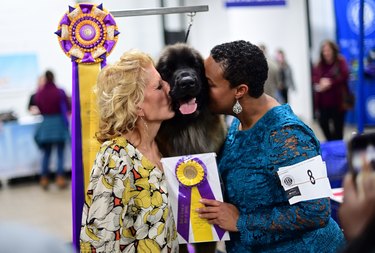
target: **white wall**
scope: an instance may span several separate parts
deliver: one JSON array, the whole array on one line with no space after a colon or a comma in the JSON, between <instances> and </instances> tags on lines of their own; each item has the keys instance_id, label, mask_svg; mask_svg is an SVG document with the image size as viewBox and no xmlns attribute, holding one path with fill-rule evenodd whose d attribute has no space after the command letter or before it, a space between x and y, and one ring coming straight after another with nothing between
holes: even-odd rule
<instances>
[{"instance_id":1,"label":"white wall","mask_svg":"<svg viewBox=\"0 0 375 253\"><path fill-rule=\"evenodd\" d=\"M310 121L312 117L311 112L311 100L309 58L309 52L307 39L306 2L299 0L288 0L286 7L263 7L225 8L224 0L185 0L185 6L198 5L209 5L209 11L196 14L189 38L189 44L198 49L204 57L208 56L210 49L217 44L233 40L241 39L248 40L255 44L264 43L268 48L269 55L272 56L277 48L284 49L294 73L297 90L292 96L290 103L295 112L305 120ZM74 1L61 1L35 0L33 1L23 1L22 5L13 1L7 1L0 10L0 34L7 34L0 41L0 54L6 54L24 52L36 52L39 59L39 68L41 73L48 68L55 72L57 83L71 93L71 61L60 49L55 33L59 20L68 9L68 5L74 6ZM115 18L120 32L118 43L106 61L111 62L117 60L124 51L135 47L150 53L156 59L163 45L162 24L161 16L143 16L141 17L133 17ZM0 112L11 107L16 109L17 113L21 116L27 115L26 106L28 97L35 88L36 80L30 80L30 89L20 92L3 94L0 89ZM105 1L103 7L111 11L159 7L159 0L128 0L126 1ZM167 1L168 6L178 6L179 0ZM311 4L316 1L323 7L326 0L313 0ZM189 19L184 13L187 27ZM103 1L90 1L97 4ZM322 25L319 29L325 29ZM315 15L319 15L316 10Z\"/></svg>"},{"instance_id":2,"label":"white wall","mask_svg":"<svg viewBox=\"0 0 375 253\"><path fill-rule=\"evenodd\" d=\"M198 15L195 22L195 26L192 31L190 40L191 44L198 48L207 56L211 47L217 44L228 41L240 39L247 40L255 44L263 43L267 46L268 56L273 57L275 50L281 48L284 50L288 59L294 74L295 83L297 87L296 92L291 93L290 103L296 114L306 121L311 121L312 117L312 106L310 84L310 70L306 12L306 6L305 1L289 0L287 6L263 7L225 8L224 1L209 1L210 13L203 13ZM198 3L203 4L208 1L194 1L192 0L188 3Z\"/></svg>"},{"instance_id":3,"label":"white wall","mask_svg":"<svg viewBox=\"0 0 375 253\"><path fill-rule=\"evenodd\" d=\"M310 16L312 27L311 26L312 39L311 58L315 64L319 59L319 55L320 45L323 40L328 39L335 41L336 37L335 30L336 32L335 17L334 10L333 1L321 0L310 0L309 4L310 10Z\"/></svg>"},{"instance_id":4,"label":"white wall","mask_svg":"<svg viewBox=\"0 0 375 253\"><path fill-rule=\"evenodd\" d=\"M54 33L57 29L60 19L68 10L68 6L74 6L76 1L68 0L60 1L38 0L33 1L22 1L22 4L17 1L7 1L0 9L0 33L2 34L0 42L0 55L4 55L22 53L36 53L38 57L39 71L38 75L43 73L46 69L50 69L54 71L57 84L64 88L71 95L72 83L72 65L70 59L64 54L59 45L57 36ZM107 62L116 61L125 50L132 48L139 48L143 49L156 57L162 46L163 42L161 31L161 20L160 16L145 16L135 18L133 17L116 19L120 31L119 40L111 55L108 57ZM24 90L2 91L0 88L0 112L13 109L21 117L27 116L28 112L26 107L30 96L35 90L37 80L30 80L30 87ZM133 0L129 1L118 1L114 4L113 0L103 4L107 10L123 10L145 8L154 8L159 1L155 0ZM98 1L90 1L97 4L102 3ZM22 69L19 69L20 75L22 75Z\"/></svg>"}]
</instances>

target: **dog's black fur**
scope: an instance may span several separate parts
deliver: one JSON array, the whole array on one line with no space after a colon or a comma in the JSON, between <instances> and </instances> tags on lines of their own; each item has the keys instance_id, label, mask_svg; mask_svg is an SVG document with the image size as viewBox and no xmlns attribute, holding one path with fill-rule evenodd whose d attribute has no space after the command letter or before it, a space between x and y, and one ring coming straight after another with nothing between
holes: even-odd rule
<instances>
[{"instance_id":1,"label":"dog's black fur","mask_svg":"<svg viewBox=\"0 0 375 253\"><path fill-rule=\"evenodd\" d=\"M169 83L171 88L170 94L175 112L175 116L171 119L163 122L156 138L158 145L160 151L164 157L194 154L212 152L218 153L224 141L226 130L223 116L215 115L210 112L208 108L209 101L208 90L208 83L205 74L203 59L199 52L186 44L179 43L173 45L167 46L162 52L156 67L163 79ZM200 253L214 253L216 248L216 242L194 244L195 252ZM194 112L187 114L182 114L180 110L180 103L190 101L194 98L198 108ZM180 253L188 253L186 244L181 244L179 249Z\"/></svg>"},{"instance_id":2,"label":"dog's black fur","mask_svg":"<svg viewBox=\"0 0 375 253\"><path fill-rule=\"evenodd\" d=\"M171 88L170 94L175 112L175 116L171 119L163 122L156 139L159 145L159 149L163 156L176 156L201 153L214 152L218 153L225 137L225 124L222 116L212 114L208 108L209 99L208 92L209 90L204 68L203 58L198 51L187 45L182 43L167 46L162 52L156 66L163 79L169 83ZM194 113L188 114L182 114L179 109L181 102L187 102L193 98L196 98L197 108Z\"/></svg>"}]
</instances>

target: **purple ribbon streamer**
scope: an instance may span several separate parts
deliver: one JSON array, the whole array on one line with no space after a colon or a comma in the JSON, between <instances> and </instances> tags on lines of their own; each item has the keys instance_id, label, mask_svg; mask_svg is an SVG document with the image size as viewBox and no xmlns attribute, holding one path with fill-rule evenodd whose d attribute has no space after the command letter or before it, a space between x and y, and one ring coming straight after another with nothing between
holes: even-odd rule
<instances>
[{"instance_id":1,"label":"purple ribbon streamer","mask_svg":"<svg viewBox=\"0 0 375 253\"><path fill-rule=\"evenodd\" d=\"M106 60L105 54L103 58L102 57L103 60L101 62L101 69L102 69L107 65Z\"/></svg>"},{"instance_id":2,"label":"purple ribbon streamer","mask_svg":"<svg viewBox=\"0 0 375 253\"><path fill-rule=\"evenodd\" d=\"M180 235L188 242L189 242L189 235L190 213L191 192L191 188L189 187L184 186L180 184L179 188L178 205L177 227L177 229Z\"/></svg>"},{"instance_id":3,"label":"purple ribbon streamer","mask_svg":"<svg viewBox=\"0 0 375 253\"><path fill-rule=\"evenodd\" d=\"M82 63L91 63L95 62L95 60L92 56L90 52L85 52L84 56L82 60Z\"/></svg>"},{"instance_id":4,"label":"purple ribbon streamer","mask_svg":"<svg viewBox=\"0 0 375 253\"><path fill-rule=\"evenodd\" d=\"M78 68L78 64L74 61L72 61L73 76L72 81L73 85L72 94L72 158L72 197L73 227L73 245L79 253L79 247L80 227L82 216L82 210L84 202L84 179L83 170L82 149L81 128L80 105L79 85Z\"/></svg>"},{"instance_id":5,"label":"purple ribbon streamer","mask_svg":"<svg viewBox=\"0 0 375 253\"><path fill-rule=\"evenodd\" d=\"M71 6L69 6L69 13L73 12L76 8L75 8Z\"/></svg>"},{"instance_id":6,"label":"purple ribbon streamer","mask_svg":"<svg viewBox=\"0 0 375 253\"><path fill-rule=\"evenodd\" d=\"M71 44L70 40L62 40L61 43L61 45L65 53L69 52L69 51L72 47L72 42Z\"/></svg>"},{"instance_id":7,"label":"purple ribbon streamer","mask_svg":"<svg viewBox=\"0 0 375 253\"><path fill-rule=\"evenodd\" d=\"M60 26L64 25L64 24L69 26L71 23L71 22L68 16L66 15L68 14L64 14L64 15L60 22Z\"/></svg>"},{"instance_id":8,"label":"purple ribbon streamer","mask_svg":"<svg viewBox=\"0 0 375 253\"><path fill-rule=\"evenodd\" d=\"M110 53L114 46L116 42L111 40L106 40L104 43L103 47L105 48L108 53Z\"/></svg>"},{"instance_id":9,"label":"purple ribbon streamer","mask_svg":"<svg viewBox=\"0 0 375 253\"><path fill-rule=\"evenodd\" d=\"M107 26L116 25L116 23L111 14L108 14L103 20L104 24Z\"/></svg>"},{"instance_id":10,"label":"purple ribbon streamer","mask_svg":"<svg viewBox=\"0 0 375 253\"><path fill-rule=\"evenodd\" d=\"M205 175L202 181L196 185L190 187L183 185L180 181L179 184L178 209L177 222L177 229L180 235L188 242L189 242L190 205L191 201L191 187L196 186L202 198L211 199L215 200L215 197L208 182L206 175L207 175L207 169L205 165L201 160L197 158L193 158L193 160L200 164L204 170ZM221 240L225 233L225 231L217 225L214 225L214 227L220 240ZM177 162L176 169L179 164L185 161L184 157Z\"/></svg>"},{"instance_id":11,"label":"purple ribbon streamer","mask_svg":"<svg viewBox=\"0 0 375 253\"><path fill-rule=\"evenodd\" d=\"M197 185L198 190L203 198L208 199L215 199L214 195L211 189L207 180L208 179L204 179L204 180L201 184ZM217 233L220 240L221 240L225 232L225 230L224 230L217 225L215 223L214 227Z\"/></svg>"},{"instance_id":12,"label":"purple ribbon streamer","mask_svg":"<svg viewBox=\"0 0 375 253\"><path fill-rule=\"evenodd\" d=\"M79 5L83 13L88 14L91 12L93 5L91 4L81 4Z\"/></svg>"}]
</instances>

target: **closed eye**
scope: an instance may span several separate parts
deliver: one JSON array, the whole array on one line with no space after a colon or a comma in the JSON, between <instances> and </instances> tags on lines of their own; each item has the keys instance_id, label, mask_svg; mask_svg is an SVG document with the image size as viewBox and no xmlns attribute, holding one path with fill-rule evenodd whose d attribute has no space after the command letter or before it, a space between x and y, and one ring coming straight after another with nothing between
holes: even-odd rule
<instances>
[{"instance_id":1,"label":"closed eye","mask_svg":"<svg viewBox=\"0 0 375 253\"><path fill-rule=\"evenodd\" d=\"M163 87L163 81L161 80L160 79L159 84L157 87L158 90L161 90Z\"/></svg>"},{"instance_id":2,"label":"closed eye","mask_svg":"<svg viewBox=\"0 0 375 253\"><path fill-rule=\"evenodd\" d=\"M210 87L214 87L215 85L211 82L209 80L208 85Z\"/></svg>"}]
</instances>

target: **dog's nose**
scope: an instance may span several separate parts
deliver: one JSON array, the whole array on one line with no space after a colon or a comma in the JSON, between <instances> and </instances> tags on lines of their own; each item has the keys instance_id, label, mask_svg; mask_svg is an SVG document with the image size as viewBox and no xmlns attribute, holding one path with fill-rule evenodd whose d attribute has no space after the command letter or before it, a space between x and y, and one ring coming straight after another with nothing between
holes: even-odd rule
<instances>
[{"instance_id":1,"label":"dog's nose","mask_svg":"<svg viewBox=\"0 0 375 253\"><path fill-rule=\"evenodd\" d=\"M179 81L178 81L180 85L180 87L184 89L189 88L194 88L195 84L195 79L193 77L189 76L183 76L185 77L181 77Z\"/></svg>"}]
</instances>

